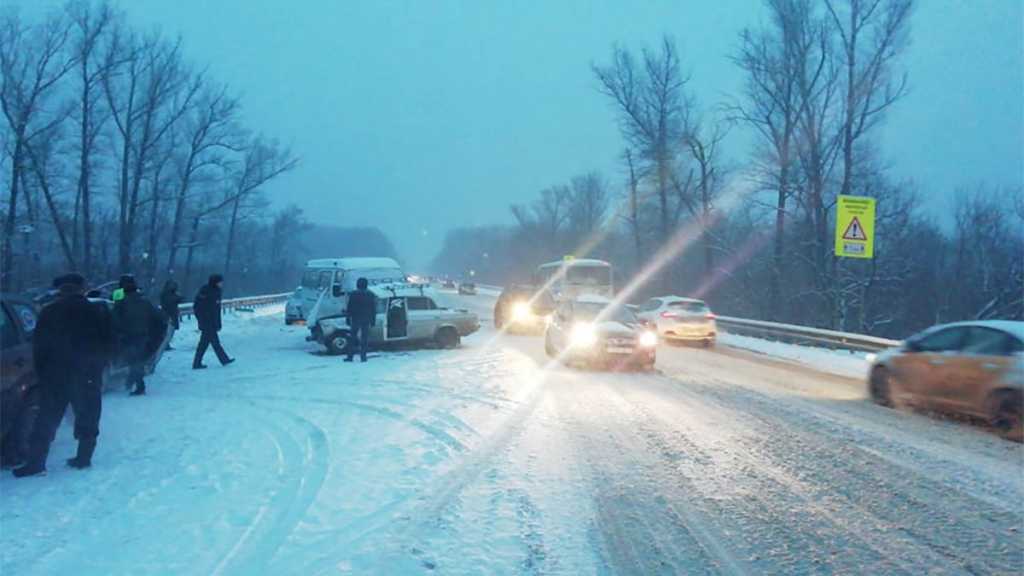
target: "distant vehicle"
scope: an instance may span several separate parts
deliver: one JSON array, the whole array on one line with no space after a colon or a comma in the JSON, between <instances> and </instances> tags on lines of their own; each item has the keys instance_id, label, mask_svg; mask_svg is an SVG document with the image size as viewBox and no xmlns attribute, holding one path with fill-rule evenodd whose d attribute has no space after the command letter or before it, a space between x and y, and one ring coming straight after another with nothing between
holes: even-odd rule
<instances>
[{"instance_id":1,"label":"distant vehicle","mask_svg":"<svg viewBox=\"0 0 1024 576\"><path fill-rule=\"evenodd\" d=\"M286 302L285 311L285 324L290 325L304 322L305 318L303 312L303 292L304 288L300 285L296 289L289 297Z\"/></svg>"},{"instance_id":2,"label":"distant vehicle","mask_svg":"<svg viewBox=\"0 0 1024 576\"><path fill-rule=\"evenodd\" d=\"M1024 321L973 321L936 326L908 338L901 346L878 354L871 369L868 383L869 393L874 402L886 406L910 405L946 412L958 413L985 419L1002 434L1018 441L1023 441L1022 416L1024 412Z\"/></svg>"},{"instance_id":3,"label":"distant vehicle","mask_svg":"<svg viewBox=\"0 0 1024 576\"><path fill-rule=\"evenodd\" d=\"M636 311L639 317L655 326L659 335L668 340L701 342L706 348L716 344L717 334L716 318L704 301L696 299L673 296L665 296L651 299L638 307Z\"/></svg>"},{"instance_id":4,"label":"distant vehicle","mask_svg":"<svg viewBox=\"0 0 1024 576\"><path fill-rule=\"evenodd\" d=\"M614 295L612 266L608 262L592 259L570 259L546 263L538 267L534 275L534 284L539 289L547 291L555 301L562 300L572 300L585 295L599 296L611 299Z\"/></svg>"},{"instance_id":5,"label":"distant vehicle","mask_svg":"<svg viewBox=\"0 0 1024 576\"><path fill-rule=\"evenodd\" d=\"M553 316L545 331L545 352L552 357L557 357L568 363L578 362L588 366L611 368L627 367L649 370L655 365L658 339L656 333L625 306L616 305L607 299L593 296L583 296L575 300L564 300L558 303Z\"/></svg>"},{"instance_id":6,"label":"distant vehicle","mask_svg":"<svg viewBox=\"0 0 1024 576\"><path fill-rule=\"evenodd\" d=\"M553 311L553 304L545 293L536 294L533 286L513 285L505 288L498 297L494 310L495 328L515 333L531 333L542 334L546 325L547 321Z\"/></svg>"},{"instance_id":7,"label":"distant vehicle","mask_svg":"<svg viewBox=\"0 0 1024 576\"><path fill-rule=\"evenodd\" d=\"M463 282L458 285L458 294L463 295L477 295L477 287L475 283L469 282Z\"/></svg>"},{"instance_id":8,"label":"distant vehicle","mask_svg":"<svg viewBox=\"0 0 1024 576\"><path fill-rule=\"evenodd\" d=\"M31 338L35 328L37 318L36 305L28 298L4 294L0 296L0 378L0 449L0 460L6 466L19 463L26 453L28 437L39 411L38 382L33 363Z\"/></svg>"},{"instance_id":9,"label":"distant vehicle","mask_svg":"<svg viewBox=\"0 0 1024 576\"><path fill-rule=\"evenodd\" d=\"M477 331L480 326L478 316L465 310L444 308L438 305L432 291L423 285L401 284L384 284L370 287L377 297L377 322L370 330L370 346L377 347L392 344L433 344L445 349L458 348L462 338ZM328 317L321 317L311 328L311 339L323 344L331 354L339 355L347 352L350 332L344 315L339 314Z\"/></svg>"},{"instance_id":10,"label":"distant vehicle","mask_svg":"<svg viewBox=\"0 0 1024 576\"><path fill-rule=\"evenodd\" d=\"M445 289L453 290L456 289L456 285L454 281L450 279L445 279L442 285Z\"/></svg>"},{"instance_id":11,"label":"distant vehicle","mask_svg":"<svg viewBox=\"0 0 1024 576\"><path fill-rule=\"evenodd\" d=\"M305 320L307 324L315 322L316 318L325 317L340 314L347 306L347 293L355 289L358 278L363 277L367 278L371 285L381 283L404 282L406 276L397 262L390 258L357 257L353 258L317 259L308 261L302 280L300 294L296 298L296 303L292 308L291 322Z\"/></svg>"}]
</instances>

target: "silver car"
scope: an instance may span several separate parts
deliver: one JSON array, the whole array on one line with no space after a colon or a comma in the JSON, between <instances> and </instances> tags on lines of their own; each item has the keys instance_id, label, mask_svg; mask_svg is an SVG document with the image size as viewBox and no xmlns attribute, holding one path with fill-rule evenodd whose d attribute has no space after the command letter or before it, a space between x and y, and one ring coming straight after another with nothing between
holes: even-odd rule
<instances>
[{"instance_id":1,"label":"silver car","mask_svg":"<svg viewBox=\"0 0 1024 576\"><path fill-rule=\"evenodd\" d=\"M370 331L369 339L371 347L379 347L390 344L432 344L447 349L459 347L462 338L479 330L480 324L476 314L462 309L452 309L439 306L431 293L418 288L392 289L386 286L372 288L377 297L377 319ZM319 319L311 329L310 339L322 343L332 355L340 355L348 352L350 329L344 314Z\"/></svg>"}]
</instances>

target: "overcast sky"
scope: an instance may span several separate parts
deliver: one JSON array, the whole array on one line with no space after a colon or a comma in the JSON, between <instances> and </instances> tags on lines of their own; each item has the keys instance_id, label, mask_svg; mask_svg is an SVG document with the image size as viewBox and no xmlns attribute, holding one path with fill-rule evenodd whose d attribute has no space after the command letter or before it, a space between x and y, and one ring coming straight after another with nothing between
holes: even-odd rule
<instances>
[{"instance_id":1,"label":"overcast sky","mask_svg":"<svg viewBox=\"0 0 1024 576\"><path fill-rule=\"evenodd\" d=\"M450 227L509 222L508 204L529 201L541 189L588 170L602 170L616 185L621 181L616 159L622 145L609 104L597 91L589 64L606 61L614 42L632 49L655 44L666 32L676 39L701 105L709 106L737 95L743 79L728 58L735 50L740 29L758 24L763 14L756 0L611 2L527 1L346 2L326 0L134 0L120 2L135 23L183 36L188 55L242 93L249 125L287 142L302 159L301 168L268 188L276 204L298 203L313 221L346 225L373 224L388 232L411 267L428 262ZM896 177L916 179L935 214L941 214L955 188L980 181L1017 186L1024 180L1024 17L1021 0L920 0L912 20L912 45L903 61L910 74L911 93L893 109L881 133L883 149ZM729 141L731 158L741 161L749 151L748 139L739 132ZM31 10L62 0L19 1Z\"/></svg>"}]
</instances>

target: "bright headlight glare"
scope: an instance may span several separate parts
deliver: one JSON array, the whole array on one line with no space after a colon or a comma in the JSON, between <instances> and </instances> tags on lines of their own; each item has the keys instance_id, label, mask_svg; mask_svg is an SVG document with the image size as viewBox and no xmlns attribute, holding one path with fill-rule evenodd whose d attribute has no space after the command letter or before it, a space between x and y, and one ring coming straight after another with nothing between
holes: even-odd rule
<instances>
[{"instance_id":1,"label":"bright headlight glare","mask_svg":"<svg viewBox=\"0 0 1024 576\"><path fill-rule=\"evenodd\" d=\"M640 345L644 347L653 347L657 345L658 341L656 334L652 332L645 332L640 335L639 341Z\"/></svg>"},{"instance_id":2,"label":"bright headlight glare","mask_svg":"<svg viewBox=\"0 0 1024 576\"><path fill-rule=\"evenodd\" d=\"M532 316L532 312L530 306L527 302L517 302L513 304L512 311L512 318L516 321L523 321L528 319Z\"/></svg>"},{"instance_id":3,"label":"bright headlight glare","mask_svg":"<svg viewBox=\"0 0 1024 576\"><path fill-rule=\"evenodd\" d=\"M571 345L578 348L584 348L593 346L597 341L597 332L593 325L587 324L578 324L573 327L571 334Z\"/></svg>"}]
</instances>

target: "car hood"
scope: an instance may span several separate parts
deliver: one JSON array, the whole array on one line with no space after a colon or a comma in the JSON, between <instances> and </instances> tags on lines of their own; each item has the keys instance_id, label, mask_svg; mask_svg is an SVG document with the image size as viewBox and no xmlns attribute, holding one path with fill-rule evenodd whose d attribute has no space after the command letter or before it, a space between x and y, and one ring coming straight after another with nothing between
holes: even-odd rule
<instances>
[{"instance_id":1,"label":"car hood","mask_svg":"<svg viewBox=\"0 0 1024 576\"><path fill-rule=\"evenodd\" d=\"M612 337L635 336L638 331L638 326L615 321L606 321L595 324L595 328L600 335Z\"/></svg>"}]
</instances>

